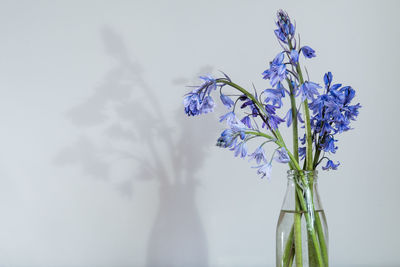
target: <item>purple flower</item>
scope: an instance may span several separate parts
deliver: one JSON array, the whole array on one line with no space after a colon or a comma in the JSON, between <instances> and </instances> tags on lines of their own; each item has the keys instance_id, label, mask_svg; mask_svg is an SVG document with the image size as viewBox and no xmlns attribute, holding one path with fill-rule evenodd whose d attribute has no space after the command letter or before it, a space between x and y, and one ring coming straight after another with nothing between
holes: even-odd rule
<instances>
[{"instance_id":1,"label":"purple flower","mask_svg":"<svg viewBox=\"0 0 400 267\"><path fill-rule=\"evenodd\" d=\"M262 147L258 147L253 153L249 155L250 159L250 160L255 159L257 163L258 164L260 164L263 160L263 162L267 162L266 157L266 155L264 149Z\"/></svg>"},{"instance_id":2,"label":"purple flower","mask_svg":"<svg viewBox=\"0 0 400 267\"><path fill-rule=\"evenodd\" d=\"M211 76L207 75L209 76L200 76L199 78L203 80L205 82L199 87L202 88L207 88L209 94L212 90L216 90L217 86L216 84L216 80Z\"/></svg>"},{"instance_id":3,"label":"purple flower","mask_svg":"<svg viewBox=\"0 0 400 267\"><path fill-rule=\"evenodd\" d=\"M200 114L205 114L213 111L215 106L215 104L211 96L206 96L202 102L201 105L200 110Z\"/></svg>"},{"instance_id":4,"label":"purple flower","mask_svg":"<svg viewBox=\"0 0 400 267\"><path fill-rule=\"evenodd\" d=\"M276 150L277 154L274 158L277 162L282 163L286 163L290 162L290 159L286 150L284 147L280 147L282 148Z\"/></svg>"},{"instance_id":5,"label":"purple flower","mask_svg":"<svg viewBox=\"0 0 400 267\"><path fill-rule=\"evenodd\" d=\"M303 46L301 49L301 50L303 54L306 58L311 58L316 56L315 53L315 49L314 51L311 47L307 46Z\"/></svg>"},{"instance_id":6,"label":"purple flower","mask_svg":"<svg viewBox=\"0 0 400 267\"><path fill-rule=\"evenodd\" d=\"M184 105L185 113L189 116L195 116L200 114L201 102L200 96L196 93L189 93L184 99Z\"/></svg>"},{"instance_id":7,"label":"purple flower","mask_svg":"<svg viewBox=\"0 0 400 267\"><path fill-rule=\"evenodd\" d=\"M204 80L203 84L198 87L191 92L186 95L184 99L184 107L185 113L189 116L194 116L207 113L212 112L215 106L215 103L210 95L211 91L217 88L216 80L210 76L200 76L200 79Z\"/></svg>"},{"instance_id":8,"label":"purple flower","mask_svg":"<svg viewBox=\"0 0 400 267\"><path fill-rule=\"evenodd\" d=\"M247 153L247 147L246 142L241 142L234 148L235 152L234 154L235 156L236 158L239 154L241 158L242 158L246 157Z\"/></svg>"},{"instance_id":9,"label":"purple flower","mask_svg":"<svg viewBox=\"0 0 400 267\"><path fill-rule=\"evenodd\" d=\"M277 19L276 24L279 28L274 31L278 39L283 42L286 43L288 38L291 39L295 32L295 28L293 24L292 24L288 15L285 11L281 10L279 10L277 14Z\"/></svg>"},{"instance_id":10,"label":"purple flower","mask_svg":"<svg viewBox=\"0 0 400 267\"><path fill-rule=\"evenodd\" d=\"M324 81L326 88L330 88L329 87L332 81L333 77L333 76L331 72L329 72L325 74L324 77Z\"/></svg>"},{"instance_id":11,"label":"purple flower","mask_svg":"<svg viewBox=\"0 0 400 267\"><path fill-rule=\"evenodd\" d=\"M251 129L252 128L251 125L251 121L249 116L246 116L240 121L249 128Z\"/></svg>"},{"instance_id":12,"label":"purple flower","mask_svg":"<svg viewBox=\"0 0 400 267\"><path fill-rule=\"evenodd\" d=\"M295 64L298 62L298 58L299 56L298 52L294 49L292 51L291 49L290 56L290 61Z\"/></svg>"},{"instance_id":13,"label":"purple flower","mask_svg":"<svg viewBox=\"0 0 400 267\"><path fill-rule=\"evenodd\" d=\"M234 103L231 98L230 98L227 96L223 94L222 95L221 93L220 98L222 102L226 107L231 108L234 104Z\"/></svg>"},{"instance_id":14,"label":"purple flower","mask_svg":"<svg viewBox=\"0 0 400 267\"><path fill-rule=\"evenodd\" d=\"M338 148L339 147L335 146L335 142L337 142L338 141L333 138L334 137L328 136L325 140L323 144L321 144L322 149L327 152L335 153Z\"/></svg>"},{"instance_id":15,"label":"purple flower","mask_svg":"<svg viewBox=\"0 0 400 267\"><path fill-rule=\"evenodd\" d=\"M300 159L303 160L305 158L306 154L306 147L299 147L298 151Z\"/></svg>"},{"instance_id":16,"label":"purple flower","mask_svg":"<svg viewBox=\"0 0 400 267\"><path fill-rule=\"evenodd\" d=\"M272 129L274 130L278 129L278 125L282 122L284 122L284 120L279 117L275 115L271 115L268 117L268 121Z\"/></svg>"},{"instance_id":17,"label":"purple flower","mask_svg":"<svg viewBox=\"0 0 400 267\"><path fill-rule=\"evenodd\" d=\"M333 169L331 170L337 170L337 168L340 164L340 162L337 162L337 164L334 164L332 160L328 160L328 161L325 167L323 165L322 169L325 170Z\"/></svg>"},{"instance_id":18,"label":"purple flower","mask_svg":"<svg viewBox=\"0 0 400 267\"><path fill-rule=\"evenodd\" d=\"M272 105L277 106L275 107L279 108L283 105L282 103L282 99L285 95L285 90L282 88L278 89L267 89L262 92L266 95L266 100L265 98L264 102L267 103L270 101L272 102Z\"/></svg>"},{"instance_id":19,"label":"purple flower","mask_svg":"<svg viewBox=\"0 0 400 267\"><path fill-rule=\"evenodd\" d=\"M260 177L262 178L267 177L267 179L270 179L271 175L271 173L272 165L270 163L266 163L260 166L252 167L255 168L259 168L257 172L257 174L263 175Z\"/></svg>"},{"instance_id":20,"label":"purple flower","mask_svg":"<svg viewBox=\"0 0 400 267\"><path fill-rule=\"evenodd\" d=\"M286 120L287 127L291 127L290 126L292 123L292 109L289 109L284 118L285 122ZM304 122L302 118L300 117L302 116L300 112L298 110L297 113L297 119L302 123Z\"/></svg>"},{"instance_id":21,"label":"purple flower","mask_svg":"<svg viewBox=\"0 0 400 267\"><path fill-rule=\"evenodd\" d=\"M306 100L304 99L312 100L314 99L314 95L319 95L318 89L322 87L316 83L307 81L300 86L298 94L301 94L302 96L302 101Z\"/></svg>"},{"instance_id":22,"label":"purple flower","mask_svg":"<svg viewBox=\"0 0 400 267\"><path fill-rule=\"evenodd\" d=\"M225 113L227 114L221 116L219 122L222 122L226 120L227 122L227 124L230 128L233 124L237 124L238 122L238 120L234 112L230 111L232 112Z\"/></svg>"},{"instance_id":23,"label":"purple flower","mask_svg":"<svg viewBox=\"0 0 400 267\"><path fill-rule=\"evenodd\" d=\"M233 143L237 136L231 129L226 129L220 134L222 135L218 138L217 143L216 145L220 147L226 148L231 147Z\"/></svg>"},{"instance_id":24,"label":"purple flower","mask_svg":"<svg viewBox=\"0 0 400 267\"><path fill-rule=\"evenodd\" d=\"M270 68L266 70L262 73L264 79L269 79L272 86L274 87L280 82L286 78L286 67L284 63L283 65L284 56L284 52L280 52L270 64Z\"/></svg>"}]
</instances>

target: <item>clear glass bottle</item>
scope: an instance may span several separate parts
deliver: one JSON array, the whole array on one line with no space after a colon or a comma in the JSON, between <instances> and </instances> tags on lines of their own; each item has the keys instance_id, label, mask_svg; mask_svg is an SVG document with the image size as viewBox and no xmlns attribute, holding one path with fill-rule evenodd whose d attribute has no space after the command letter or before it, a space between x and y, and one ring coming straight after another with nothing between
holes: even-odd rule
<instances>
[{"instance_id":1,"label":"clear glass bottle","mask_svg":"<svg viewBox=\"0 0 400 267\"><path fill-rule=\"evenodd\" d=\"M298 266L326 267L329 265L328 252L328 229L325 214L321 204L317 184L317 171L298 171L290 170L288 173L287 189L281 210L277 226L276 235L276 267Z\"/></svg>"}]
</instances>

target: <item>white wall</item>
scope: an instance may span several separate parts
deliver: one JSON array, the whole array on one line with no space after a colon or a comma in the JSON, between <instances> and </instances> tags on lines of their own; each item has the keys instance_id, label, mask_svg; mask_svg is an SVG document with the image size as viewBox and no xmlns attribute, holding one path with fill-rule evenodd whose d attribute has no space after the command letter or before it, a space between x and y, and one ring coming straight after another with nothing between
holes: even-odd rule
<instances>
[{"instance_id":1,"label":"white wall","mask_svg":"<svg viewBox=\"0 0 400 267\"><path fill-rule=\"evenodd\" d=\"M316 49L318 57L306 63L312 80L320 80L325 71L332 71L336 79L354 87L363 106L354 130L341 136L336 159L343 163L339 171L320 174L320 188L330 228L330 251L332 266L398 266L399 215L398 210L400 181L398 171L399 130L397 112L399 93L398 76L399 52L398 3L381 1L339 2L214 1L1 1L0 20L0 266L167 266L273 266L275 262L275 228L286 184L285 167L275 163L272 180L260 180L247 161L235 159L231 153L215 147L215 142L223 126L217 123L217 114L189 119L183 114L182 97L199 74L223 70L239 83L249 87L253 81L258 88L268 87L260 74L280 49L273 34L275 11L284 7L295 21L304 42Z\"/></svg>"}]
</instances>

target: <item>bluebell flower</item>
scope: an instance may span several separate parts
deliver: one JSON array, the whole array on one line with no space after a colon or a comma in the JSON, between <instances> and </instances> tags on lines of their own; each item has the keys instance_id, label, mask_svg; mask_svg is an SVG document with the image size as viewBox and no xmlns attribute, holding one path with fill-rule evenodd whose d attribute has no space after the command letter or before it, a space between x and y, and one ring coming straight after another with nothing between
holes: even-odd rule
<instances>
[{"instance_id":1,"label":"bluebell flower","mask_svg":"<svg viewBox=\"0 0 400 267\"><path fill-rule=\"evenodd\" d=\"M343 103L344 106L348 105L355 96L355 90L350 86L345 86L340 89L340 92L343 93L344 96Z\"/></svg>"},{"instance_id":2,"label":"bluebell flower","mask_svg":"<svg viewBox=\"0 0 400 267\"><path fill-rule=\"evenodd\" d=\"M315 49L314 51L311 47L307 46L303 46L301 49L301 50L303 54L306 58L311 58L316 56L315 53Z\"/></svg>"},{"instance_id":3,"label":"bluebell flower","mask_svg":"<svg viewBox=\"0 0 400 267\"><path fill-rule=\"evenodd\" d=\"M304 133L303 138L300 138L299 136L299 140L302 145L304 145L306 142L306 133L305 135Z\"/></svg>"},{"instance_id":4,"label":"bluebell flower","mask_svg":"<svg viewBox=\"0 0 400 267\"><path fill-rule=\"evenodd\" d=\"M232 112L229 112L224 115L220 116L220 118L219 122L222 122L226 120L227 122L227 124L230 128L233 124L237 124L238 120L234 112L230 111Z\"/></svg>"},{"instance_id":5,"label":"bluebell flower","mask_svg":"<svg viewBox=\"0 0 400 267\"><path fill-rule=\"evenodd\" d=\"M295 64L298 62L299 55L297 51L298 50L292 49L290 53L290 61Z\"/></svg>"},{"instance_id":6,"label":"bluebell flower","mask_svg":"<svg viewBox=\"0 0 400 267\"><path fill-rule=\"evenodd\" d=\"M292 24L288 15L285 11L281 10L279 10L277 14L277 18L276 25L279 27L274 32L279 40L280 40L285 43L287 43L287 39L291 39L295 32L295 28L293 24Z\"/></svg>"},{"instance_id":7,"label":"bluebell flower","mask_svg":"<svg viewBox=\"0 0 400 267\"><path fill-rule=\"evenodd\" d=\"M362 107L361 106L358 102L358 104L354 105L347 106L345 110L345 115L348 120L355 120L359 113L358 109Z\"/></svg>"},{"instance_id":8,"label":"bluebell flower","mask_svg":"<svg viewBox=\"0 0 400 267\"><path fill-rule=\"evenodd\" d=\"M324 79L325 87L328 88L329 88L330 85L332 81L333 77L332 73L330 72L329 72L324 75Z\"/></svg>"},{"instance_id":9,"label":"bluebell flower","mask_svg":"<svg viewBox=\"0 0 400 267\"><path fill-rule=\"evenodd\" d=\"M200 96L196 93L189 93L184 99L184 105L185 113L189 116L195 116L200 114L201 102Z\"/></svg>"},{"instance_id":10,"label":"bluebell flower","mask_svg":"<svg viewBox=\"0 0 400 267\"><path fill-rule=\"evenodd\" d=\"M213 111L215 104L211 96L210 95L211 91L216 90L217 86L216 80L210 76L199 76L203 81L203 83L185 96L184 101L184 105L185 113L189 116L196 116L196 115L208 113Z\"/></svg>"},{"instance_id":11,"label":"bluebell flower","mask_svg":"<svg viewBox=\"0 0 400 267\"><path fill-rule=\"evenodd\" d=\"M229 97L223 94L221 94L220 97L221 101L226 107L231 108L234 104L233 100Z\"/></svg>"},{"instance_id":12,"label":"bluebell flower","mask_svg":"<svg viewBox=\"0 0 400 267\"><path fill-rule=\"evenodd\" d=\"M202 88L207 88L208 92L213 91L211 90L216 90L217 86L216 81L212 76L200 76L199 78L203 80L205 82L199 87Z\"/></svg>"},{"instance_id":13,"label":"bluebell flower","mask_svg":"<svg viewBox=\"0 0 400 267\"><path fill-rule=\"evenodd\" d=\"M274 130L278 129L278 125L282 122L283 122L285 121L276 115L271 114L268 116L268 120L270 127L271 127L273 131Z\"/></svg>"},{"instance_id":14,"label":"bluebell flower","mask_svg":"<svg viewBox=\"0 0 400 267\"><path fill-rule=\"evenodd\" d=\"M285 122L286 120L287 127L291 127L290 126L292 123L292 109L290 108L286 114L284 118ZM301 121L299 122L304 123L304 121L303 121L301 113L298 110L297 112L297 117L298 121Z\"/></svg>"},{"instance_id":15,"label":"bluebell flower","mask_svg":"<svg viewBox=\"0 0 400 267\"><path fill-rule=\"evenodd\" d=\"M321 145L322 149L327 152L336 153L336 151L338 148L339 147L335 146L335 142L338 142L332 136L328 136Z\"/></svg>"},{"instance_id":16,"label":"bluebell flower","mask_svg":"<svg viewBox=\"0 0 400 267\"><path fill-rule=\"evenodd\" d=\"M291 127L290 126L292 122L292 109L289 109L284 118L285 122L286 120L287 127Z\"/></svg>"},{"instance_id":17,"label":"bluebell flower","mask_svg":"<svg viewBox=\"0 0 400 267\"><path fill-rule=\"evenodd\" d=\"M215 106L215 104L211 96L206 96L202 102L200 108L200 114L205 114L213 111Z\"/></svg>"},{"instance_id":18,"label":"bluebell flower","mask_svg":"<svg viewBox=\"0 0 400 267\"><path fill-rule=\"evenodd\" d=\"M245 125L250 129L252 128L251 123L250 117L248 116L244 116L246 117L242 118L241 122Z\"/></svg>"},{"instance_id":19,"label":"bluebell flower","mask_svg":"<svg viewBox=\"0 0 400 267\"><path fill-rule=\"evenodd\" d=\"M270 64L270 68L266 70L262 73L264 79L269 79L272 86L274 87L280 82L286 78L287 73L285 64L283 64L284 56L284 52L280 52Z\"/></svg>"},{"instance_id":20,"label":"bluebell flower","mask_svg":"<svg viewBox=\"0 0 400 267\"><path fill-rule=\"evenodd\" d=\"M306 147L299 147L298 151L300 159L303 160L305 158L306 154Z\"/></svg>"},{"instance_id":21,"label":"bluebell flower","mask_svg":"<svg viewBox=\"0 0 400 267\"><path fill-rule=\"evenodd\" d=\"M233 143L237 136L231 129L225 129L221 134L221 136L217 139L217 143L216 145L220 147L226 148L231 147Z\"/></svg>"},{"instance_id":22,"label":"bluebell flower","mask_svg":"<svg viewBox=\"0 0 400 267\"><path fill-rule=\"evenodd\" d=\"M282 148L276 150L277 155L274 158L277 162L282 163L286 163L290 162L290 157L289 157L287 152L285 148L284 147L280 147Z\"/></svg>"},{"instance_id":23,"label":"bluebell flower","mask_svg":"<svg viewBox=\"0 0 400 267\"><path fill-rule=\"evenodd\" d=\"M246 136L245 130L246 132L246 126L242 123L239 121L238 123L234 124L231 125L231 129L236 133L238 133L238 134L242 140L244 140Z\"/></svg>"},{"instance_id":24,"label":"bluebell flower","mask_svg":"<svg viewBox=\"0 0 400 267\"><path fill-rule=\"evenodd\" d=\"M332 160L328 160L326 166L324 167L323 165L322 169L325 170L333 169L331 170L337 170L337 168L340 164L340 162L337 162L337 164L334 164Z\"/></svg>"},{"instance_id":25,"label":"bluebell flower","mask_svg":"<svg viewBox=\"0 0 400 267\"><path fill-rule=\"evenodd\" d=\"M312 100L314 99L314 95L319 95L318 89L322 87L316 83L307 81L300 86L298 94L301 94L302 96L302 101L306 100L304 99Z\"/></svg>"},{"instance_id":26,"label":"bluebell flower","mask_svg":"<svg viewBox=\"0 0 400 267\"><path fill-rule=\"evenodd\" d=\"M263 102L268 103L270 100L272 103L272 105L277 106L275 107L279 108L283 105L282 103L282 99L285 95L285 90L283 89L267 89L262 92L266 95L265 101Z\"/></svg>"},{"instance_id":27,"label":"bluebell flower","mask_svg":"<svg viewBox=\"0 0 400 267\"><path fill-rule=\"evenodd\" d=\"M252 167L255 168L260 168L257 170L257 174L263 175L260 177L262 178L267 177L267 179L270 179L271 175L271 173L272 165L268 162L260 166Z\"/></svg>"},{"instance_id":28,"label":"bluebell flower","mask_svg":"<svg viewBox=\"0 0 400 267\"><path fill-rule=\"evenodd\" d=\"M250 160L255 159L258 165L259 164L262 162L267 162L266 155L264 150L261 146L257 148L253 153L249 155L250 159Z\"/></svg>"},{"instance_id":29,"label":"bluebell flower","mask_svg":"<svg viewBox=\"0 0 400 267\"><path fill-rule=\"evenodd\" d=\"M242 158L246 157L247 153L247 147L246 142L241 142L234 148L235 152L234 154L235 156L236 158L239 154L241 158Z\"/></svg>"}]
</instances>

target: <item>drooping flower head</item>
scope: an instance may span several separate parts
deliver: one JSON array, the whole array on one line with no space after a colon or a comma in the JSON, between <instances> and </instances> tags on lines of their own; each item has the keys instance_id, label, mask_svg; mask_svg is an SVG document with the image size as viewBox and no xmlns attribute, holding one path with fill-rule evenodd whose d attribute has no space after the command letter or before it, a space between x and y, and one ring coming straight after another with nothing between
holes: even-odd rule
<instances>
[{"instance_id":1,"label":"drooping flower head","mask_svg":"<svg viewBox=\"0 0 400 267\"><path fill-rule=\"evenodd\" d=\"M308 58L316 57L315 52L315 50L308 46L303 46L301 49L302 52L305 57Z\"/></svg>"},{"instance_id":2,"label":"drooping flower head","mask_svg":"<svg viewBox=\"0 0 400 267\"><path fill-rule=\"evenodd\" d=\"M261 175L261 178L267 177L267 179L270 179L271 175L271 171L272 167L271 163L268 162L260 166L252 167L254 168L258 168L257 173Z\"/></svg>"},{"instance_id":3,"label":"drooping flower head","mask_svg":"<svg viewBox=\"0 0 400 267\"><path fill-rule=\"evenodd\" d=\"M257 148L253 153L249 155L250 159L250 160L255 159L257 164L260 164L262 162L267 162L266 155L264 150L261 146Z\"/></svg>"},{"instance_id":4,"label":"drooping flower head","mask_svg":"<svg viewBox=\"0 0 400 267\"><path fill-rule=\"evenodd\" d=\"M185 113L189 116L194 116L208 113L214 111L215 103L213 99L210 95L211 91L216 90L217 87L216 80L210 76L199 76L204 81L201 85L197 87L185 96L184 101L184 107Z\"/></svg>"},{"instance_id":5,"label":"drooping flower head","mask_svg":"<svg viewBox=\"0 0 400 267\"><path fill-rule=\"evenodd\" d=\"M323 165L322 169L325 170L337 170L337 168L340 164L340 162L337 162L337 164L334 164L332 160L328 160L326 166L324 167Z\"/></svg>"}]
</instances>

